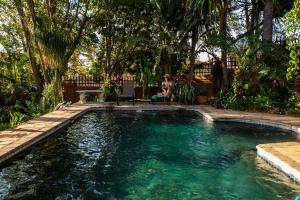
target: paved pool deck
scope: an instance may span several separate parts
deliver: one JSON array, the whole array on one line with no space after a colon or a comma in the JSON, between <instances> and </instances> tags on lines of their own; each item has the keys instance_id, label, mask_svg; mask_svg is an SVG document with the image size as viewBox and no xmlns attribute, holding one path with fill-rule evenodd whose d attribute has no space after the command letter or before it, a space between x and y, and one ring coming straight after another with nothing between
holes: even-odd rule
<instances>
[{"instance_id":1,"label":"paved pool deck","mask_svg":"<svg viewBox=\"0 0 300 200\"><path fill-rule=\"evenodd\" d=\"M300 135L300 118L295 117L272 114L226 110L216 109L209 106L186 106L173 104L171 105L157 105L147 104L125 105L117 106L114 104L106 103L104 104L74 104L68 107L52 112L31 120L13 129L10 129L0 132L0 163L7 161L15 155L21 152L35 144L81 116L85 113L91 110L121 110L126 111L149 110L173 110L184 109L197 111L203 115L206 120L213 122L237 122L276 127L296 133ZM261 144L256 147L258 156L260 157L273 166L283 172L297 182L300 183L300 140L292 142L287 142L268 144Z\"/></svg>"}]
</instances>

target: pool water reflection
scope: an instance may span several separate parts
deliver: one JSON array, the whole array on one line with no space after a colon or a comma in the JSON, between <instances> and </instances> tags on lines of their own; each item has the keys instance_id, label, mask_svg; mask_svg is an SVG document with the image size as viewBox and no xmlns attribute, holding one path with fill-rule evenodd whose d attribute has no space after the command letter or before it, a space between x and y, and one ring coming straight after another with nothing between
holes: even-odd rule
<instances>
[{"instance_id":1,"label":"pool water reflection","mask_svg":"<svg viewBox=\"0 0 300 200\"><path fill-rule=\"evenodd\" d=\"M110 113L100 112L90 112L68 127L52 136L42 143L32 148L28 154L17 159L11 164L3 168L0 175L0 199L41 199L45 200L80 199L92 200L97 199L116 199L125 200L144 199L167 200L173 199L184 200L196 199L211 200L219 199L234 200L240 199L271 200L280 199L285 200L294 198L300 190L297 185L265 168L261 168L257 161L255 145L263 143L294 140L297 138L291 134L277 130L231 123L206 124L196 112L180 111L177 112L158 112L126 113L114 112Z\"/></svg>"}]
</instances>

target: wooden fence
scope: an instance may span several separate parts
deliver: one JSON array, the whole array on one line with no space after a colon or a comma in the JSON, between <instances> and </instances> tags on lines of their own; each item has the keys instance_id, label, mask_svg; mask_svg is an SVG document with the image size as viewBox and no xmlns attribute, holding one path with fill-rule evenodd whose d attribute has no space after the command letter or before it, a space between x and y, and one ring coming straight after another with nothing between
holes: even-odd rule
<instances>
[{"instance_id":1,"label":"wooden fence","mask_svg":"<svg viewBox=\"0 0 300 200\"><path fill-rule=\"evenodd\" d=\"M76 84L76 86L81 87L100 87L100 83L102 79L101 80L100 76L85 76L82 75L78 76L69 76L63 77L63 82L66 84Z\"/></svg>"},{"instance_id":2,"label":"wooden fence","mask_svg":"<svg viewBox=\"0 0 300 200\"><path fill-rule=\"evenodd\" d=\"M215 66L219 64L216 62L221 62L214 59L211 60L205 63L201 63L202 67L197 69L194 71L195 77L206 77L208 79L213 75L213 71L212 71ZM227 60L227 69L231 70L235 70L241 67L238 63L234 57L230 56Z\"/></svg>"},{"instance_id":3,"label":"wooden fence","mask_svg":"<svg viewBox=\"0 0 300 200\"><path fill-rule=\"evenodd\" d=\"M101 80L100 76L69 76L67 77L63 77L63 87L64 93L63 91L64 101L70 101L73 103L78 102L79 100L79 94L75 92L78 90L95 90L100 89L100 83L102 79Z\"/></svg>"},{"instance_id":4,"label":"wooden fence","mask_svg":"<svg viewBox=\"0 0 300 200\"><path fill-rule=\"evenodd\" d=\"M63 86L64 94L63 92L64 100L65 101L70 101L74 103L79 101L79 94L75 92L78 90L96 90L100 89L102 80L99 76L70 76L68 77L64 77L63 80ZM159 87L155 86L151 86L147 87L144 91L142 86L138 86L138 84L134 84L136 85L135 90L135 94L136 98L142 98L143 94L149 97L158 93ZM136 79L132 76L123 76L119 77L112 77L111 80L122 86L122 81L125 80L134 80Z\"/></svg>"}]
</instances>

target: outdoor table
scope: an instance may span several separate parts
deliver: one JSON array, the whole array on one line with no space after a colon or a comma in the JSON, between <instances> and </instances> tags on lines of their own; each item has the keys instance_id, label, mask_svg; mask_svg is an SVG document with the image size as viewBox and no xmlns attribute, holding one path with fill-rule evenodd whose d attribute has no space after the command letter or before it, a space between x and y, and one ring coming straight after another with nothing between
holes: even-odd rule
<instances>
[{"instance_id":1,"label":"outdoor table","mask_svg":"<svg viewBox=\"0 0 300 200\"><path fill-rule=\"evenodd\" d=\"M97 94L99 95L99 100L101 103L102 99L102 95L103 91L101 90L78 90L75 92L79 93L79 97L80 99L79 103L84 104L86 103L86 97L88 93Z\"/></svg>"}]
</instances>

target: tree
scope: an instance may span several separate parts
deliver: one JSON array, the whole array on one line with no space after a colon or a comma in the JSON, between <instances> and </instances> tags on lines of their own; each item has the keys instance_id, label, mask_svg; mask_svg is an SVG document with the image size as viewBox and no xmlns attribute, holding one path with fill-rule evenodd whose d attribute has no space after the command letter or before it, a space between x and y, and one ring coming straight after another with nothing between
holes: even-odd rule
<instances>
[{"instance_id":1,"label":"tree","mask_svg":"<svg viewBox=\"0 0 300 200\"><path fill-rule=\"evenodd\" d=\"M38 102L42 95L43 89L43 81L41 73L38 65L36 59L34 51L34 46L32 36L29 29L29 25L27 20L25 16L24 10L24 6L20 0L14 0L14 3L16 7L18 15L20 19L21 24L23 29L24 34L26 43L26 47L29 55L30 64L33 72L36 90L37 95L36 96L36 101Z\"/></svg>"},{"instance_id":2,"label":"tree","mask_svg":"<svg viewBox=\"0 0 300 200\"><path fill-rule=\"evenodd\" d=\"M85 29L91 17L88 13L90 2L90 0L72 1L48 0L44 2L36 2L32 0L26 1L26 7L21 0L13 0L20 19L23 29L31 65L33 72L37 89L38 97L41 97L44 83L48 84L52 81L56 87L55 91L56 103L60 102L61 96L61 80L69 61L75 50L79 45L84 34ZM41 71L43 72L43 76L41 75Z\"/></svg>"},{"instance_id":3,"label":"tree","mask_svg":"<svg viewBox=\"0 0 300 200\"><path fill-rule=\"evenodd\" d=\"M88 46L93 46L95 51L95 66L99 67L104 77L109 80L112 75L121 75L125 70L129 70L138 74L141 70L137 69L141 60L142 55L147 55L155 48L153 44L153 21L152 14L153 9L148 0L140 1L141 0L133 1L113 1L102 1L97 3L98 12L95 15L97 24L94 29L97 31L95 43L87 42Z\"/></svg>"},{"instance_id":4,"label":"tree","mask_svg":"<svg viewBox=\"0 0 300 200\"><path fill-rule=\"evenodd\" d=\"M227 21L228 13L229 13L232 1L233 0L220 0L216 2L216 5L219 17L219 36L221 40L221 58L222 68L223 84L223 88L228 89L229 85L228 75L227 66L227 50L226 43L228 38L227 29Z\"/></svg>"},{"instance_id":5,"label":"tree","mask_svg":"<svg viewBox=\"0 0 300 200\"><path fill-rule=\"evenodd\" d=\"M264 3L263 26L263 32L262 36L263 40L268 41L272 41L273 25L273 8L274 10L273 4L273 0L265 0Z\"/></svg>"}]
</instances>

